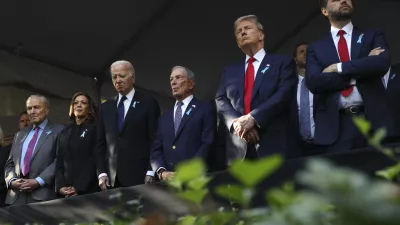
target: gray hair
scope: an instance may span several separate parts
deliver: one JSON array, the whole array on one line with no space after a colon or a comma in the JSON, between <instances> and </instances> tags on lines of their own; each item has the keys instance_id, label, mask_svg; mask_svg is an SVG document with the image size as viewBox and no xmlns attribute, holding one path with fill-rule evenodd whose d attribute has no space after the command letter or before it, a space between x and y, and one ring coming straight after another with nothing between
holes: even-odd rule
<instances>
[{"instance_id":1,"label":"gray hair","mask_svg":"<svg viewBox=\"0 0 400 225\"><path fill-rule=\"evenodd\" d=\"M2 128L0 125L0 147L2 147L4 142L4 133Z\"/></svg>"},{"instance_id":2,"label":"gray hair","mask_svg":"<svg viewBox=\"0 0 400 225\"><path fill-rule=\"evenodd\" d=\"M110 73L112 77L112 75L111 70L113 66L122 65L124 65L128 67L128 69L132 71L132 75L131 73L132 77L135 73L134 67L133 67L132 63L128 62L130 61L122 60L118 60L120 61L117 61L113 63L112 64L110 67Z\"/></svg>"},{"instance_id":3,"label":"gray hair","mask_svg":"<svg viewBox=\"0 0 400 225\"><path fill-rule=\"evenodd\" d=\"M189 80L193 81L195 84L195 76L194 72L187 68L183 66L174 66L171 71L172 72L177 69L181 69L184 70Z\"/></svg>"},{"instance_id":4,"label":"gray hair","mask_svg":"<svg viewBox=\"0 0 400 225\"><path fill-rule=\"evenodd\" d=\"M33 94L35 95L30 95L28 99L32 98L33 97L40 98L42 102L43 102L47 109L50 109L50 102L45 96L37 94Z\"/></svg>"},{"instance_id":5,"label":"gray hair","mask_svg":"<svg viewBox=\"0 0 400 225\"><path fill-rule=\"evenodd\" d=\"M264 31L263 26L259 21L257 16L255 15L245 15L247 16L243 16L237 19L234 23L234 33L236 34L237 25L241 22L244 21L250 21L256 25L258 29L262 31L263 33Z\"/></svg>"}]
</instances>

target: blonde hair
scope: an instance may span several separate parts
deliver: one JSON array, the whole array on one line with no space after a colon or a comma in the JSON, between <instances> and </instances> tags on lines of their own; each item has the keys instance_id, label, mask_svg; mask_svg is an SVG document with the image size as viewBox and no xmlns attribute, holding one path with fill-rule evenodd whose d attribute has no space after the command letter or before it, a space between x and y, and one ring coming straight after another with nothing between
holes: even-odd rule
<instances>
[{"instance_id":1,"label":"blonde hair","mask_svg":"<svg viewBox=\"0 0 400 225\"><path fill-rule=\"evenodd\" d=\"M243 16L237 19L234 23L234 33L236 33L237 26L240 22L245 21L250 21L255 24L260 31L264 32L263 26L259 21L258 17L255 15L245 15L247 16Z\"/></svg>"}]
</instances>

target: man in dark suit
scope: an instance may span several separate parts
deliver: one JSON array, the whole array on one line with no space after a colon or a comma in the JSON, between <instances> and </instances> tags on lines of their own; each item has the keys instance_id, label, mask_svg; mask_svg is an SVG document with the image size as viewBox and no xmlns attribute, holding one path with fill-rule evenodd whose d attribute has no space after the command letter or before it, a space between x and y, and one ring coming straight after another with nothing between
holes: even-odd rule
<instances>
[{"instance_id":1,"label":"man in dark suit","mask_svg":"<svg viewBox=\"0 0 400 225\"><path fill-rule=\"evenodd\" d=\"M107 101L100 106L100 115L98 123L98 142L96 147L97 171L99 178L99 185L102 190L106 190L108 184L115 188L120 187L126 187L141 184L153 181L154 174L151 170L150 165L150 150L157 127L157 123L160 113L160 109L156 100L139 92L134 89L135 79L135 70L131 63L127 61L117 61L110 66L111 76L115 89L119 94L113 99Z\"/></svg>"},{"instance_id":2,"label":"man in dark suit","mask_svg":"<svg viewBox=\"0 0 400 225\"><path fill-rule=\"evenodd\" d=\"M239 63L231 65L225 68L216 96L217 111L221 117L223 123L230 132L230 137L227 141L227 155L228 165L233 159L240 158L256 158L276 153L287 155L290 150L290 143L294 141L291 136L290 127L290 106L295 94L297 79L295 72L295 64L292 58L284 56L273 55L264 51L264 36L263 27L259 22L255 15L241 17L234 22L234 31L239 48L246 54L246 59Z\"/></svg>"},{"instance_id":3,"label":"man in dark suit","mask_svg":"<svg viewBox=\"0 0 400 225\"><path fill-rule=\"evenodd\" d=\"M180 66L176 66L171 70L170 81L172 90L172 94L176 100L175 107L167 111L159 119L157 134L151 152L151 164L153 169L157 174L160 180L166 180L170 178L174 175L174 166L182 161L193 158L201 158L206 161L207 156L214 144L214 140L216 133L216 114L212 105L208 103L197 100L193 95L195 83L194 73L187 68Z\"/></svg>"},{"instance_id":4,"label":"man in dark suit","mask_svg":"<svg viewBox=\"0 0 400 225\"><path fill-rule=\"evenodd\" d=\"M307 54L306 84L315 97L315 133L314 142L325 147L328 152L346 151L366 146L366 141L352 121L352 117L356 115L365 115L372 124L374 130L384 126L392 134L392 120L385 96L385 89L381 79L387 71L390 65L389 50L383 32L376 29L361 29L353 26L351 22L353 7L351 0L320 0L321 13L328 18L331 25L331 31L322 39L311 44L308 49Z\"/></svg>"},{"instance_id":5,"label":"man in dark suit","mask_svg":"<svg viewBox=\"0 0 400 225\"><path fill-rule=\"evenodd\" d=\"M56 140L58 135L63 128L63 125L52 124L47 118L50 107L49 101L43 96L37 95L33 95L28 98L26 103L31 125L16 134L12 146L10 156L5 165L5 180L8 187L8 193L6 199L6 204L13 205L19 205L50 200L56 198L54 183L56 150Z\"/></svg>"},{"instance_id":6,"label":"man in dark suit","mask_svg":"<svg viewBox=\"0 0 400 225\"><path fill-rule=\"evenodd\" d=\"M390 108L393 116L395 133L394 141L399 142L400 126L400 103L399 105L400 99L400 63L398 64L392 65L387 74L387 76L385 76L385 85L387 86L386 91L387 96L389 105Z\"/></svg>"}]
</instances>

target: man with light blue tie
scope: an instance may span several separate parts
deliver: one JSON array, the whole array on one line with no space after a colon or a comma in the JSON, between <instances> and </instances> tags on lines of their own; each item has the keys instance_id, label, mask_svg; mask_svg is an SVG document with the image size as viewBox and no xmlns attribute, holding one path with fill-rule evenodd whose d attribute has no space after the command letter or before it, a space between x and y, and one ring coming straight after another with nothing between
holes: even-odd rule
<instances>
[{"instance_id":1,"label":"man with light blue tie","mask_svg":"<svg viewBox=\"0 0 400 225\"><path fill-rule=\"evenodd\" d=\"M20 205L50 200L56 198L56 194L54 190L55 162L56 150L55 146L57 137L63 127L62 125L52 124L47 118L50 108L50 103L46 97L39 95L32 95L27 100L26 104L27 110L31 123L31 125L17 133L14 138L11 151L10 156L5 165L5 179L8 189L6 200L6 204L11 205Z\"/></svg>"}]
</instances>

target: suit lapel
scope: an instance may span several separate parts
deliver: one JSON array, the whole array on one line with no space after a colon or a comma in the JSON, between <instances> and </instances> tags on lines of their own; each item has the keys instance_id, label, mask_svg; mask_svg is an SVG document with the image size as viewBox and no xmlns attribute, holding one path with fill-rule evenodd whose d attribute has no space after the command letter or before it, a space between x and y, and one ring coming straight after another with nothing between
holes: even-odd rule
<instances>
[{"instance_id":1,"label":"suit lapel","mask_svg":"<svg viewBox=\"0 0 400 225\"><path fill-rule=\"evenodd\" d=\"M190 102L182 116L181 122L180 123L179 128L175 136L174 142L177 139L185 126L193 115L197 111L196 108L196 103L197 101L194 97L191 102Z\"/></svg>"},{"instance_id":2,"label":"suit lapel","mask_svg":"<svg viewBox=\"0 0 400 225\"><path fill-rule=\"evenodd\" d=\"M340 62L340 60L337 49L336 48L334 41L332 37L331 32L329 32L326 36L324 40L324 45L326 46L321 46L324 52L323 54L327 56L329 59L333 59L333 60L332 64Z\"/></svg>"},{"instance_id":3,"label":"suit lapel","mask_svg":"<svg viewBox=\"0 0 400 225\"><path fill-rule=\"evenodd\" d=\"M118 125L118 108L117 103L118 99L118 95L113 98L107 101L110 101L110 106L109 104L110 109L104 110L105 113L109 113L107 117L112 118L114 118L113 127L113 128L115 131L115 133L117 133L119 132Z\"/></svg>"},{"instance_id":4,"label":"suit lapel","mask_svg":"<svg viewBox=\"0 0 400 225\"><path fill-rule=\"evenodd\" d=\"M46 126L42 132L40 138L39 136L39 140L37 142L33 155L31 160L35 159L34 158L37 154L41 148L41 147L44 143L47 138L51 135L52 131L52 127L53 127L51 123L49 121Z\"/></svg>"},{"instance_id":5,"label":"suit lapel","mask_svg":"<svg viewBox=\"0 0 400 225\"><path fill-rule=\"evenodd\" d=\"M351 60L353 60L359 58L360 53L363 42L364 36L364 34L355 27L354 26L352 34L351 49Z\"/></svg>"},{"instance_id":6,"label":"suit lapel","mask_svg":"<svg viewBox=\"0 0 400 225\"><path fill-rule=\"evenodd\" d=\"M21 136L22 134L18 147L18 155L17 153L18 158L14 161L17 162L19 165L21 157L23 145L28 135L33 128L32 126L28 126L30 127L26 128L22 131L21 132Z\"/></svg>"},{"instance_id":7,"label":"suit lapel","mask_svg":"<svg viewBox=\"0 0 400 225\"><path fill-rule=\"evenodd\" d=\"M122 128L120 132L121 133L124 131L127 125L129 120L130 120L134 117L137 112L138 109L136 108L140 107L139 102L140 104L140 95L136 90L135 93L128 110L124 120L123 123ZM118 122L116 122L117 125ZM118 119L118 116L117 114L117 116ZM118 130L118 125L117 128ZM117 112L118 115L118 111Z\"/></svg>"},{"instance_id":8,"label":"suit lapel","mask_svg":"<svg viewBox=\"0 0 400 225\"><path fill-rule=\"evenodd\" d=\"M239 102L243 113L244 109L244 90L245 72L245 63L240 63L238 66L237 70L237 74L234 75L238 77L238 84L237 82L238 91L239 95L237 96L241 99L240 100Z\"/></svg>"},{"instance_id":9,"label":"suit lapel","mask_svg":"<svg viewBox=\"0 0 400 225\"><path fill-rule=\"evenodd\" d=\"M271 69L272 58L267 52L263 59L256 74L256 76L253 87L251 100L253 100L254 97L260 87L261 84L263 80L267 75Z\"/></svg>"}]
</instances>

